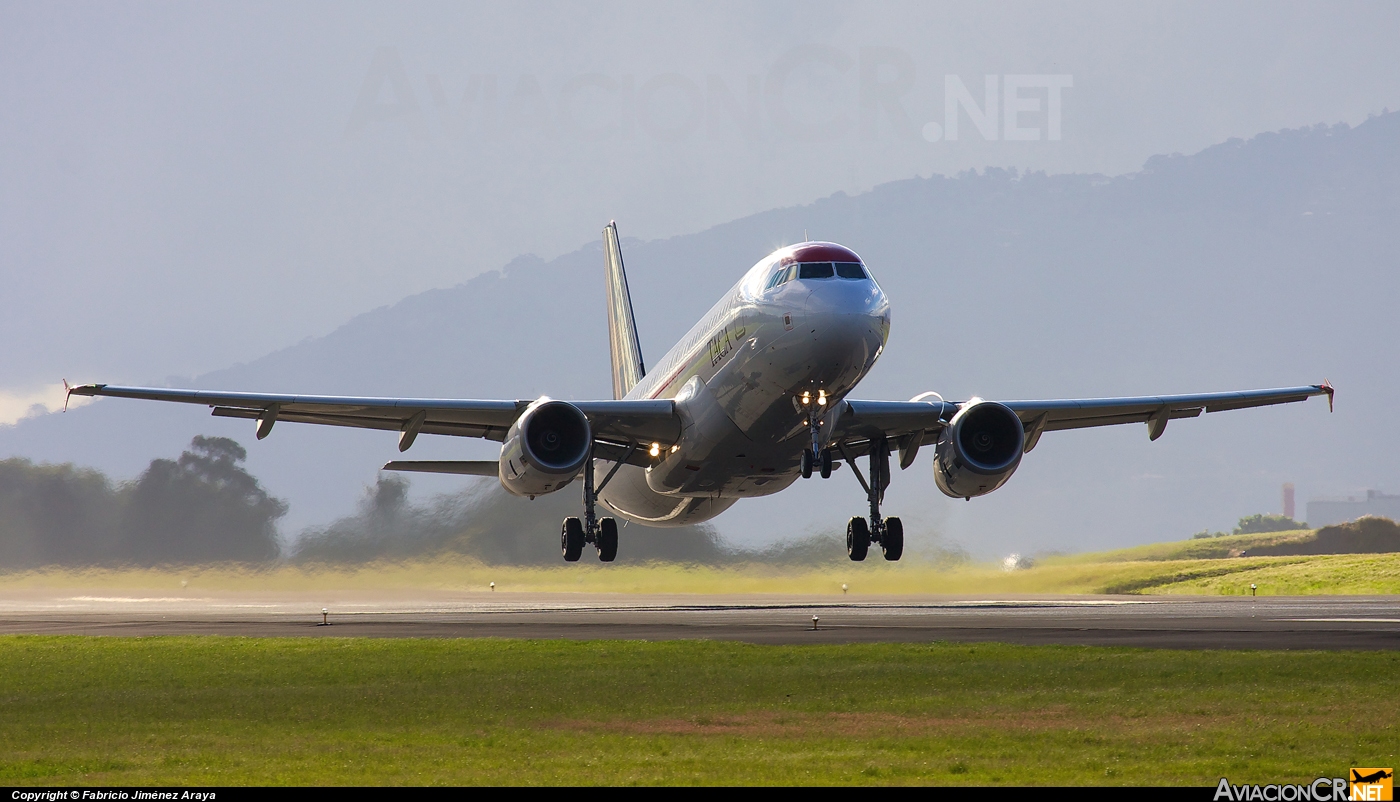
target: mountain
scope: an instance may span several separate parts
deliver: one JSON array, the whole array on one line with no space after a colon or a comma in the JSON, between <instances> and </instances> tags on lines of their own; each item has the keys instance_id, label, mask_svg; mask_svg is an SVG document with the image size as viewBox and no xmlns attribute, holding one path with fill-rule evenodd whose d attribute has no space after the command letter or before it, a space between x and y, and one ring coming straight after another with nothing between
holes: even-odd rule
<instances>
[{"instance_id":1,"label":"mountain","mask_svg":"<svg viewBox=\"0 0 1400 802\"><path fill-rule=\"evenodd\" d=\"M951 400L976 395L1000 399L1212 391L1333 381L1338 389L1335 415L1320 402L1177 421L1153 444L1141 425L1047 435L1005 488L973 502L947 500L935 490L927 457L895 478L885 511L904 516L911 539L939 530L976 555L1123 546L1226 525L1247 514L1276 511L1280 484L1294 481L1304 498L1362 487L1400 485L1396 461L1400 438L1386 416L1399 391L1395 302L1400 294L1400 113L1388 113L1354 127L1321 125L1225 142L1193 155L1153 156L1139 172L1121 176L1021 174L997 169L892 182L858 196L835 195L808 205L761 213L690 235L649 242L623 241L645 357L654 362L756 259L804 236L841 242L859 251L893 301L891 344L857 396L900 400L932 388ZM361 315L331 333L226 370L178 382L206 388L421 396L602 398L610 394L600 242L547 262L527 255L455 287L425 292ZM0 455L95 466L115 475L134 476L154 456L174 452L200 432L248 441L248 467L274 495L291 501L287 532L347 513L396 449L393 434L288 425L254 445L248 422L213 419L202 409L104 399L88 407L31 419L0 430ZM846 517L863 512L862 494L850 476L840 472L829 482L806 481L777 497L741 503L715 521L728 540L755 545L843 526ZM494 444L421 437L413 458L491 458ZM461 488L463 479L413 478L415 494ZM138 384L143 377L103 376L80 379ZM238 336L238 332L190 331L192 337Z\"/></svg>"}]
</instances>

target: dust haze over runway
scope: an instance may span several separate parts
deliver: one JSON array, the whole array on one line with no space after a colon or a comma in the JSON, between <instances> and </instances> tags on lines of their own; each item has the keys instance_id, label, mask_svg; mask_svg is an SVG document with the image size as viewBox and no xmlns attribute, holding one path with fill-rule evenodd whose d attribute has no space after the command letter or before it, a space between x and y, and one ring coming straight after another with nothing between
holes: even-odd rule
<instances>
[{"instance_id":1,"label":"dust haze over runway","mask_svg":"<svg viewBox=\"0 0 1400 802\"><path fill-rule=\"evenodd\" d=\"M952 641L1095 645L1199 649L1400 649L1400 601L1392 597L1160 597L1058 596L986 598L941 596L634 595L581 593L431 592L404 594L336 592L159 594L144 592L12 591L0 599L0 634L67 634L123 636L180 635L386 637L472 637L659 640L708 639L770 644ZM322 608L329 609L330 626L320 626Z\"/></svg>"}]
</instances>

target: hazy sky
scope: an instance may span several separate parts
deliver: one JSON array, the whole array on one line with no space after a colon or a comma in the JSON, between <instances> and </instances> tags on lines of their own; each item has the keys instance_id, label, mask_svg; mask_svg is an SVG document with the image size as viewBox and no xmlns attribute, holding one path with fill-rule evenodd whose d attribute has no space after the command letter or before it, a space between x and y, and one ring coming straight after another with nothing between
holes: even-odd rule
<instances>
[{"instance_id":1,"label":"hazy sky","mask_svg":"<svg viewBox=\"0 0 1400 802\"><path fill-rule=\"evenodd\" d=\"M431 287L452 285L528 251L548 258L591 240L613 218L626 236L647 239L694 231L750 213L901 178L993 165L1059 172L1128 173L1154 153L1190 152L1228 138L1322 122L1350 122L1400 104L1400 6L1393 3L918 3L202 3L0 2L0 423L43 395L58 379L145 382L212 371L333 328L351 315ZM745 264L714 266L737 274Z\"/></svg>"}]
</instances>

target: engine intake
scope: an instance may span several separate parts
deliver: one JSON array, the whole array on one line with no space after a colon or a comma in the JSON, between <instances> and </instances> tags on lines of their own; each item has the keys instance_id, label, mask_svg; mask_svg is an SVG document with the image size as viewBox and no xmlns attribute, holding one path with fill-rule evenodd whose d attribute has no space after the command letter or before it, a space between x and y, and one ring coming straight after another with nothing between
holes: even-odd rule
<instances>
[{"instance_id":1,"label":"engine intake","mask_svg":"<svg viewBox=\"0 0 1400 802\"><path fill-rule=\"evenodd\" d=\"M938 442L935 463L935 482L944 495L957 498L970 498L992 492L1007 481L1019 465L1024 449L1025 436L1024 427L1016 413L1002 404L975 398L964 404L943 432Z\"/></svg>"},{"instance_id":2,"label":"engine intake","mask_svg":"<svg viewBox=\"0 0 1400 802\"><path fill-rule=\"evenodd\" d=\"M501 484L509 492L518 496L534 496L554 492L568 485L581 471L591 451L592 439L591 427L586 416L575 406L566 402L541 398L533 403L517 418L508 431L502 446L498 471Z\"/></svg>"}]
</instances>

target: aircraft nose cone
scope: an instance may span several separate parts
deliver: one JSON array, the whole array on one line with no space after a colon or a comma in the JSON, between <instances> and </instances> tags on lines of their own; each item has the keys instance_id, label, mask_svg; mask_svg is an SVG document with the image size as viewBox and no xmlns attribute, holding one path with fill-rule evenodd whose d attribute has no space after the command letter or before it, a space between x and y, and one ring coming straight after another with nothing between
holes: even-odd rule
<instances>
[{"instance_id":1,"label":"aircraft nose cone","mask_svg":"<svg viewBox=\"0 0 1400 802\"><path fill-rule=\"evenodd\" d=\"M814 341L839 364L862 371L868 369L883 348L888 336L889 304L874 281L834 280L816 282L806 302L805 327Z\"/></svg>"},{"instance_id":2,"label":"aircraft nose cone","mask_svg":"<svg viewBox=\"0 0 1400 802\"><path fill-rule=\"evenodd\" d=\"M814 314L837 314L859 316L877 315L885 304L883 295L873 281L861 280L830 279L812 282L812 290L806 301L807 312Z\"/></svg>"},{"instance_id":3,"label":"aircraft nose cone","mask_svg":"<svg viewBox=\"0 0 1400 802\"><path fill-rule=\"evenodd\" d=\"M889 322L889 305L880 289L872 281L831 280L816 283L806 302L806 317L810 321L813 335L822 339L824 335L845 338L864 339L874 332L882 344L887 334Z\"/></svg>"}]
</instances>

